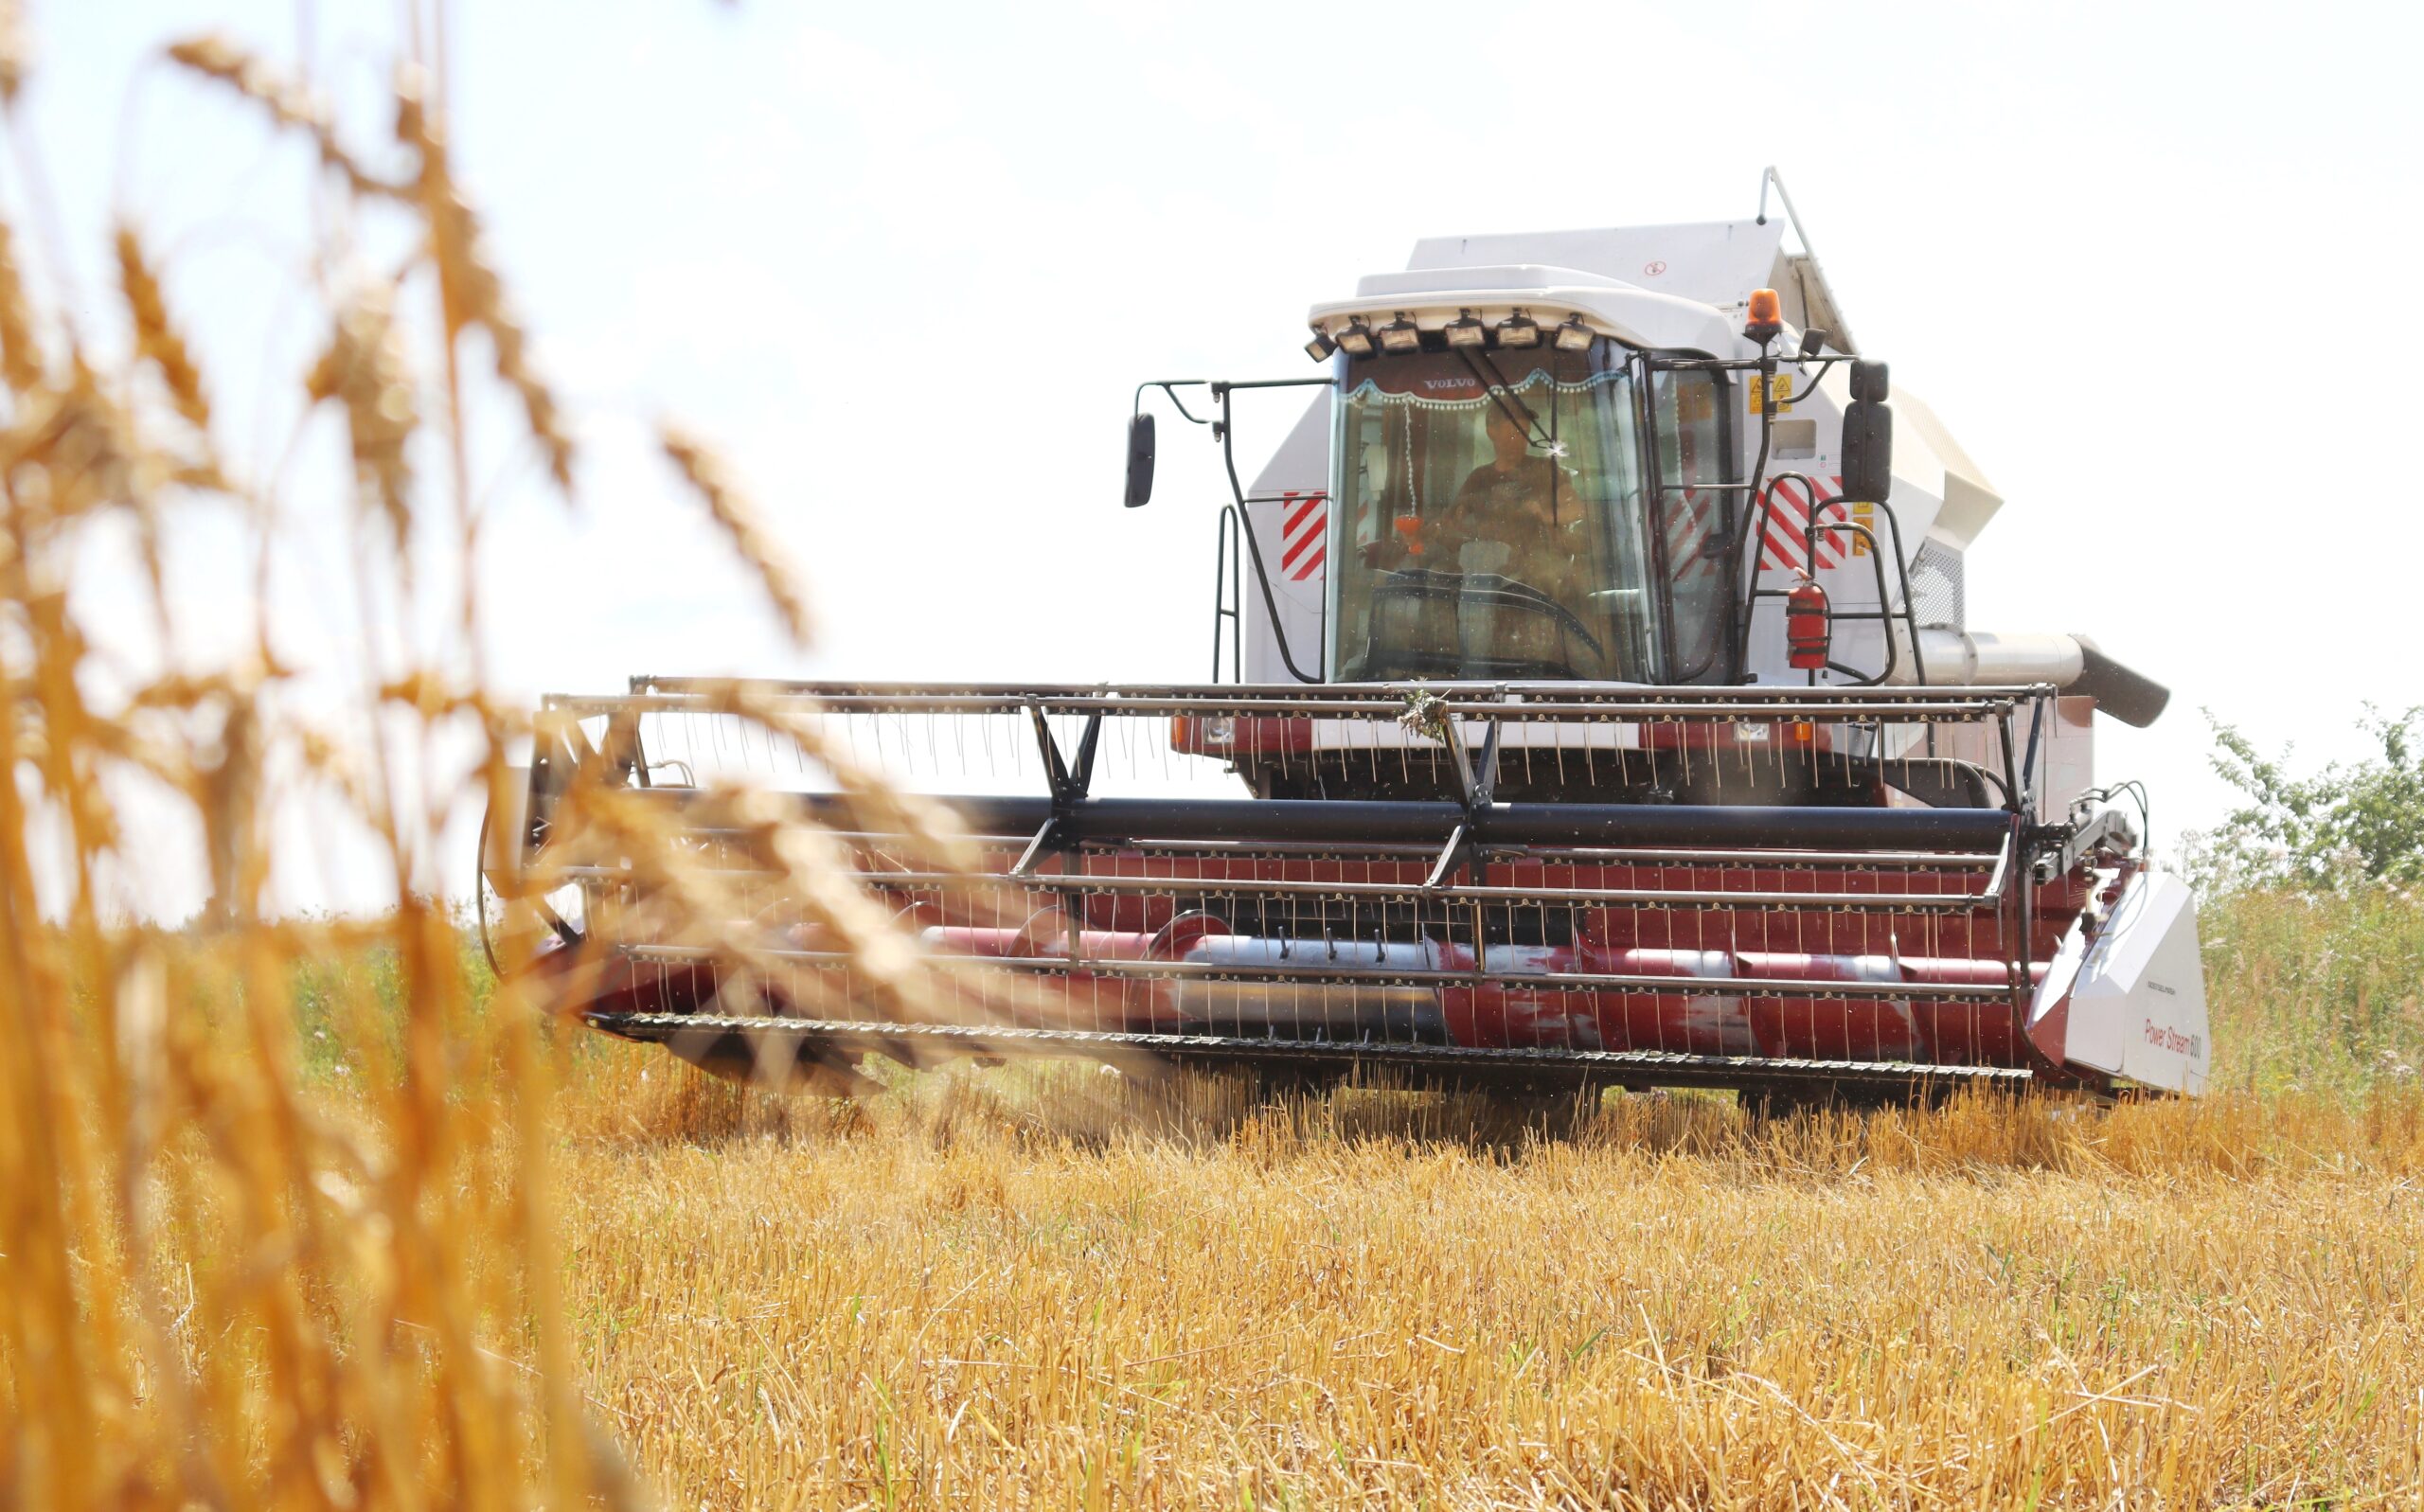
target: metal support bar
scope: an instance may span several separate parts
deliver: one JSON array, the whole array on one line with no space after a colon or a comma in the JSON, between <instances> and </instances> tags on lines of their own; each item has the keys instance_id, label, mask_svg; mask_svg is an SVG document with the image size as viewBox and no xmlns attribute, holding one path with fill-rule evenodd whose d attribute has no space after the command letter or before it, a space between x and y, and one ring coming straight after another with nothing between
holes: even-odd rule
<instances>
[{"instance_id":1,"label":"metal support bar","mask_svg":"<svg viewBox=\"0 0 2424 1512\"><path fill-rule=\"evenodd\" d=\"M1493 803L1499 766L1500 724L1491 722L1477 759L1469 754L1459 718L1445 720L1446 740L1457 772L1464 815L1453 827L1422 890L1429 893L1440 889L1460 863L1472 871L1474 859L1473 840Z\"/></svg>"},{"instance_id":2,"label":"metal support bar","mask_svg":"<svg viewBox=\"0 0 2424 1512\"><path fill-rule=\"evenodd\" d=\"M1986 886L1976 899L1978 906L1987 908L1998 907L2003 899L2012 873L2019 844L2019 832L2016 827L2007 831L2005 845L1997 853L1994 866Z\"/></svg>"},{"instance_id":3,"label":"metal support bar","mask_svg":"<svg viewBox=\"0 0 2424 1512\"><path fill-rule=\"evenodd\" d=\"M1010 873L1015 880L1031 877L1045 856L1072 849L1078 838L1070 822L1078 805L1086 800L1093 777L1103 715L1090 714L1083 729L1074 768L1063 759L1040 703L1027 705L1050 788L1049 811Z\"/></svg>"},{"instance_id":4,"label":"metal support bar","mask_svg":"<svg viewBox=\"0 0 2424 1512\"><path fill-rule=\"evenodd\" d=\"M1222 633L1225 619L1229 642L1229 664L1232 683L1244 682L1241 641L1242 605L1242 547L1239 536L1240 514L1236 505L1223 505L1216 527L1216 589L1213 633L1212 683L1221 683Z\"/></svg>"},{"instance_id":5,"label":"metal support bar","mask_svg":"<svg viewBox=\"0 0 2424 1512\"><path fill-rule=\"evenodd\" d=\"M2022 763L2023 795L2027 815L2033 819L2037 812L2037 803L2040 796L2038 764L2047 702L2041 698L2032 704L2024 758Z\"/></svg>"}]
</instances>

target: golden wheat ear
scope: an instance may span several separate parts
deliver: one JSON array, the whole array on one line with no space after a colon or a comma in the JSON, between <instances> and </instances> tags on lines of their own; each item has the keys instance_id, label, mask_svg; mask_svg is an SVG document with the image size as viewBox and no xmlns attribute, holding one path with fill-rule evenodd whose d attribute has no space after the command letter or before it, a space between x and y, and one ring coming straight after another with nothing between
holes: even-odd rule
<instances>
[{"instance_id":1,"label":"golden wheat ear","mask_svg":"<svg viewBox=\"0 0 2424 1512\"><path fill-rule=\"evenodd\" d=\"M769 595L794 644L804 648L812 640L812 625L800 581L788 558L765 525L762 515L735 481L721 457L692 434L669 421L659 424L659 446L687 482Z\"/></svg>"},{"instance_id":2,"label":"golden wheat ear","mask_svg":"<svg viewBox=\"0 0 2424 1512\"><path fill-rule=\"evenodd\" d=\"M121 292L128 309L139 354L156 367L177 410L198 434L207 436L212 412L200 372L182 334L171 322L157 275L146 256L141 238L133 223L121 222L113 236Z\"/></svg>"},{"instance_id":3,"label":"golden wheat ear","mask_svg":"<svg viewBox=\"0 0 2424 1512\"><path fill-rule=\"evenodd\" d=\"M27 294L13 230L4 220L0 220L0 376L20 398L29 394L44 382L45 362Z\"/></svg>"},{"instance_id":4,"label":"golden wheat ear","mask_svg":"<svg viewBox=\"0 0 2424 1512\"><path fill-rule=\"evenodd\" d=\"M408 364L403 333L394 316L389 293L383 285L365 285L347 297L333 324L329 344L306 379L306 393L315 402L335 399L344 406L359 497L375 503L386 520L397 551L404 553L411 536L413 478L407 446L419 420L418 393Z\"/></svg>"},{"instance_id":5,"label":"golden wheat ear","mask_svg":"<svg viewBox=\"0 0 2424 1512\"><path fill-rule=\"evenodd\" d=\"M13 108L18 101L27 71L30 44L26 26L22 0L0 0L0 105Z\"/></svg>"},{"instance_id":6,"label":"golden wheat ear","mask_svg":"<svg viewBox=\"0 0 2424 1512\"><path fill-rule=\"evenodd\" d=\"M339 140L328 104L274 66L219 33L210 33L171 44L165 55L183 68L225 86L262 108L277 126L302 133L313 141L322 164L339 173L354 193L393 199L403 192L401 187L365 170Z\"/></svg>"},{"instance_id":7,"label":"golden wheat ear","mask_svg":"<svg viewBox=\"0 0 2424 1512\"><path fill-rule=\"evenodd\" d=\"M396 138L418 155L419 166L414 194L429 227L429 249L437 268L449 341L472 326L485 329L491 339L495 373L520 399L530 434L546 456L550 475L568 495L573 489L576 448L553 391L528 360L529 334L514 311L483 235L477 213L454 177L445 132L428 105L426 74L413 67L400 73L395 92Z\"/></svg>"}]
</instances>

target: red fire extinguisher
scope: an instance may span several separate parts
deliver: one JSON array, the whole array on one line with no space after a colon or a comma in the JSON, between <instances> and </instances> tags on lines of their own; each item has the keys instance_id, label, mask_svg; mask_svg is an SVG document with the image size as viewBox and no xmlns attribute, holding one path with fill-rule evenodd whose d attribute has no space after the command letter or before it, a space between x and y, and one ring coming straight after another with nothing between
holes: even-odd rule
<instances>
[{"instance_id":1,"label":"red fire extinguisher","mask_svg":"<svg viewBox=\"0 0 2424 1512\"><path fill-rule=\"evenodd\" d=\"M1804 670L1823 670L1827 667L1830 636L1829 603L1825 589L1805 574L1786 597L1786 631L1791 668Z\"/></svg>"}]
</instances>

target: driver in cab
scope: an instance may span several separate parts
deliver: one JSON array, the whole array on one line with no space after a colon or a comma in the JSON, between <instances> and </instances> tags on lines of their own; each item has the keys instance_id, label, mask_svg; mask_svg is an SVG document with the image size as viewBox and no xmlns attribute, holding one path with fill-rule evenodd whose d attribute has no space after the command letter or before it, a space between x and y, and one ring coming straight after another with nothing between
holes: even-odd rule
<instances>
[{"instance_id":1,"label":"driver in cab","mask_svg":"<svg viewBox=\"0 0 2424 1512\"><path fill-rule=\"evenodd\" d=\"M1443 532L1452 542L1451 562L1462 571L1490 573L1513 578L1563 602L1569 597L1582 546L1579 528L1584 515L1575 479L1560 466L1560 457L1535 446L1527 415L1514 396L1499 390L1485 410L1485 430L1493 455L1472 471L1459 487Z\"/></svg>"}]
</instances>

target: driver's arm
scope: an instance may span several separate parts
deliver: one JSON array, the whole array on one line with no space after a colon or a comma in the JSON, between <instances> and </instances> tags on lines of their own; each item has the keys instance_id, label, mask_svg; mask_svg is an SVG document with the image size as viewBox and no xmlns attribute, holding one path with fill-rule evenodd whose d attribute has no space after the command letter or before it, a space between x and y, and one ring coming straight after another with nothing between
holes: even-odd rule
<instances>
[{"instance_id":1,"label":"driver's arm","mask_svg":"<svg viewBox=\"0 0 2424 1512\"><path fill-rule=\"evenodd\" d=\"M1466 543L1477 540L1502 540L1505 524L1493 518L1492 488L1497 476L1487 465L1471 471L1460 486L1449 509L1430 522L1425 540L1437 543L1429 549L1446 558L1445 566L1453 571L1457 551Z\"/></svg>"}]
</instances>

